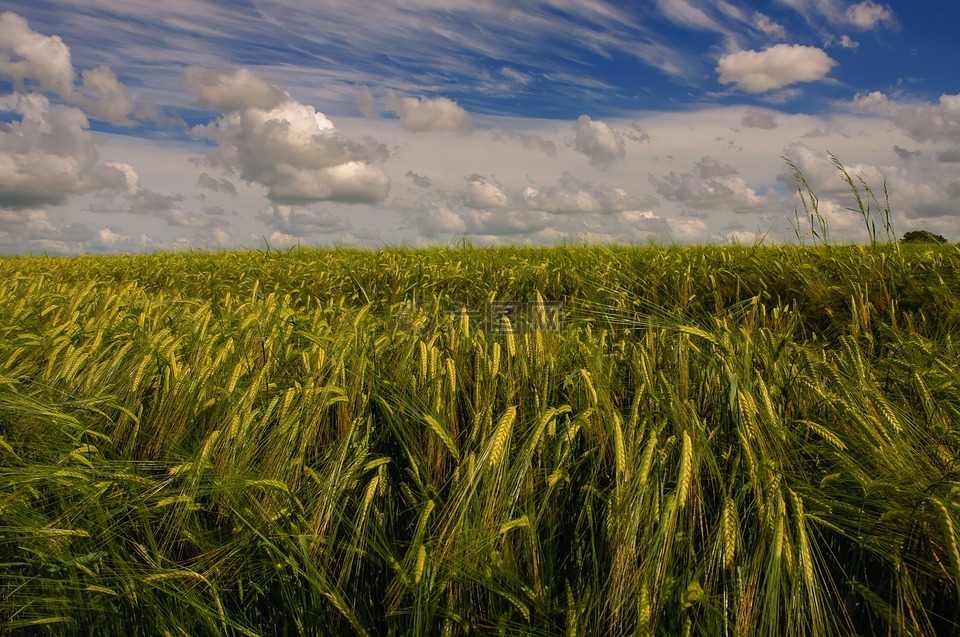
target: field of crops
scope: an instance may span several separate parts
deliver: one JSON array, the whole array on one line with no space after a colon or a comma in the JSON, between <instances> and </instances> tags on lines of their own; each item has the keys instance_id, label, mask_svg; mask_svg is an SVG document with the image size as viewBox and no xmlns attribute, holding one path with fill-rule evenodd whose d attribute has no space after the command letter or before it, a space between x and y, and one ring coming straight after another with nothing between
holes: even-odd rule
<instances>
[{"instance_id":1,"label":"field of crops","mask_svg":"<svg viewBox=\"0 0 960 637\"><path fill-rule=\"evenodd\" d=\"M19 257L0 259L0 634L109 635L934 635L960 632L960 248L875 245L819 247L602 247L262 252L73 258Z\"/></svg>"}]
</instances>

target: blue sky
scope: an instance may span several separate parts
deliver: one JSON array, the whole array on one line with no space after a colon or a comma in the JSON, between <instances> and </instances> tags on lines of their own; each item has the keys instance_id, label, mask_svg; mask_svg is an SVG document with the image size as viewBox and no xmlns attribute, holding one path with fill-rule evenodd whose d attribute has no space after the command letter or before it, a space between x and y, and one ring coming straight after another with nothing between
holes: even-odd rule
<instances>
[{"instance_id":1,"label":"blue sky","mask_svg":"<svg viewBox=\"0 0 960 637\"><path fill-rule=\"evenodd\" d=\"M183 247L227 248L326 245L438 244L466 237L477 244L600 241L690 243L796 239L810 230L795 215L795 186L782 155L797 163L819 196L835 239L861 242L867 236L827 152L878 190L887 182L898 233L921 226L960 240L960 84L951 62L960 58L952 26L960 23L960 4L949 0L883 3L870 0L662 0L640 3L558 0L518 3L487 0L465 4L440 0L296 2L292 0L7 2L0 26L0 253L136 252Z\"/></svg>"}]
</instances>

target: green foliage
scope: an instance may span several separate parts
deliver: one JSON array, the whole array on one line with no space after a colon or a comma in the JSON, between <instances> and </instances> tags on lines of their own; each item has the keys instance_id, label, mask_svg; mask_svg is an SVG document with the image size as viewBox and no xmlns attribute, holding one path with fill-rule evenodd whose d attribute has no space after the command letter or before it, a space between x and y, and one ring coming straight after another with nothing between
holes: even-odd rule
<instances>
[{"instance_id":1,"label":"green foliage","mask_svg":"<svg viewBox=\"0 0 960 637\"><path fill-rule=\"evenodd\" d=\"M960 619L960 476L960 379L952 363L960 354L960 251L953 245L915 252L879 245L818 247L462 249L274 252L0 259L0 633L34 635L435 635L718 635L951 634ZM562 330L524 319L491 325L468 311L517 300L542 313L549 301L560 301Z\"/></svg>"},{"instance_id":2,"label":"green foliage","mask_svg":"<svg viewBox=\"0 0 960 637\"><path fill-rule=\"evenodd\" d=\"M915 230L906 232L900 242L905 244L910 243L922 243L943 244L947 243L947 239L940 234L936 234L926 230Z\"/></svg>"}]
</instances>

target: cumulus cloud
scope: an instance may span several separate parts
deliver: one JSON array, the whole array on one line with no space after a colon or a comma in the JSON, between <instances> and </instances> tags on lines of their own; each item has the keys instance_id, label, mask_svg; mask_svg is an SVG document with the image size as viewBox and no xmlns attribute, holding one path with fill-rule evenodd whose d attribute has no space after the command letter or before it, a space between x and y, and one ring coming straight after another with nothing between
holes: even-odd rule
<instances>
[{"instance_id":1,"label":"cumulus cloud","mask_svg":"<svg viewBox=\"0 0 960 637\"><path fill-rule=\"evenodd\" d=\"M703 156L696 164L696 172L700 177L710 179L732 177L737 175L737 170L728 164L708 156Z\"/></svg>"},{"instance_id":2,"label":"cumulus cloud","mask_svg":"<svg viewBox=\"0 0 960 637\"><path fill-rule=\"evenodd\" d=\"M128 197L129 205L127 212L133 214L142 215L154 213L162 213L169 210L177 208L184 199L182 194L167 195L145 188L141 188Z\"/></svg>"},{"instance_id":3,"label":"cumulus cloud","mask_svg":"<svg viewBox=\"0 0 960 637\"><path fill-rule=\"evenodd\" d=\"M773 189L768 189L762 195L739 176L734 168L709 156L706 156L696 163L693 171L678 174L673 172L659 179L650 174L649 181L656 188L656 192L668 200L703 209L719 209L742 213L767 211L777 208L783 202Z\"/></svg>"},{"instance_id":4,"label":"cumulus cloud","mask_svg":"<svg viewBox=\"0 0 960 637\"><path fill-rule=\"evenodd\" d=\"M960 144L960 94L952 95L945 94L940 96L938 104L908 104L896 107L896 125L918 142L932 141L939 141Z\"/></svg>"},{"instance_id":5,"label":"cumulus cloud","mask_svg":"<svg viewBox=\"0 0 960 637\"><path fill-rule=\"evenodd\" d=\"M247 109L271 110L280 105L286 97L282 91L244 68L233 71L227 71L192 66L185 68L184 75L185 83L197 96L197 106L215 109L225 113L230 113Z\"/></svg>"},{"instance_id":6,"label":"cumulus cloud","mask_svg":"<svg viewBox=\"0 0 960 637\"><path fill-rule=\"evenodd\" d=\"M127 116L136 106L126 89L119 81L115 73L107 66L84 70L82 74L82 89L75 88L76 72L72 64L70 49L59 36L47 36L33 31L26 20L11 12L2 12L0 16L0 78L11 82L16 92L25 93L36 89L44 93L58 94L66 101L81 107L89 116L120 126L130 126L134 124Z\"/></svg>"},{"instance_id":7,"label":"cumulus cloud","mask_svg":"<svg viewBox=\"0 0 960 637\"><path fill-rule=\"evenodd\" d=\"M581 180L565 172L557 185L548 186L532 185L519 188L508 188L489 176L474 174L465 177L466 185L453 192L434 190L414 199L394 199L390 206L401 211L409 227L417 230L422 237L432 238L451 233L468 233L472 241L487 242L503 237L523 237L532 241L547 240L543 232L558 232L557 238L577 236L588 228L605 229L636 239L641 228L646 233L656 231L666 237L669 233L666 221L660 220L656 229L649 219L645 221L635 216L659 205L657 198L632 196L625 189ZM632 220L626 233L624 224Z\"/></svg>"},{"instance_id":8,"label":"cumulus cloud","mask_svg":"<svg viewBox=\"0 0 960 637\"><path fill-rule=\"evenodd\" d=\"M882 201L882 187L886 186L895 199L892 203L895 226L902 227L903 221L923 219L947 221L952 227L960 204L960 191L957 187L956 171L923 154L911 156L910 161L895 165L877 165L860 162L844 162L844 167L855 183L860 184L862 179ZM849 186L827 154L798 143L789 145L786 154L800 169L810 187L820 198L819 208L825 212L831 230L838 236L842 233L848 238L862 239L866 237L860 212ZM797 188L793 176L786 172L777 177L785 184Z\"/></svg>"},{"instance_id":9,"label":"cumulus cloud","mask_svg":"<svg viewBox=\"0 0 960 637\"><path fill-rule=\"evenodd\" d=\"M831 39L830 44L835 43L842 48L853 50L859 47L859 42L855 41L848 35L845 34L840 37L840 39L835 41Z\"/></svg>"},{"instance_id":10,"label":"cumulus cloud","mask_svg":"<svg viewBox=\"0 0 960 637\"><path fill-rule=\"evenodd\" d=\"M35 93L10 95L0 98L0 111L20 117L0 128L0 207L23 208L62 203L72 195L106 189L127 192L137 180L136 172L126 164L101 162L93 137L88 131L89 123L85 115L77 108L61 105L51 105L45 96Z\"/></svg>"},{"instance_id":11,"label":"cumulus cloud","mask_svg":"<svg viewBox=\"0 0 960 637\"><path fill-rule=\"evenodd\" d=\"M101 252L106 252L115 251L125 243L130 242L130 237L123 235L117 233L108 228L103 228L98 230L95 237L88 246L92 251Z\"/></svg>"},{"instance_id":12,"label":"cumulus cloud","mask_svg":"<svg viewBox=\"0 0 960 637\"><path fill-rule=\"evenodd\" d=\"M668 221L650 210L629 210L618 213L617 220L621 227L632 237L645 239L658 238L664 238L670 234L670 225Z\"/></svg>"},{"instance_id":13,"label":"cumulus cloud","mask_svg":"<svg viewBox=\"0 0 960 637\"><path fill-rule=\"evenodd\" d=\"M477 209L502 209L508 207L510 203L508 195L497 185L482 176L476 174L466 178L468 184L461 192L462 199L465 206Z\"/></svg>"},{"instance_id":14,"label":"cumulus cloud","mask_svg":"<svg viewBox=\"0 0 960 637\"><path fill-rule=\"evenodd\" d=\"M72 94L75 75L69 48L59 36L46 36L33 31L26 20L14 13L7 11L0 14L0 77L11 82L17 91L23 91L32 85L45 92L57 93L66 96Z\"/></svg>"},{"instance_id":15,"label":"cumulus cloud","mask_svg":"<svg viewBox=\"0 0 960 637\"><path fill-rule=\"evenodd\" d=\"M128 195L133 195L140 191L140 180L139 175L135 169L129 164L111 161L107 161L103 163L106 168L118 171L120 175L118 180L113 183L122 190L125 190Z\"/></svg>"},{"instance_id":16,"label":"cumulus cloud","mask_svg":"<svg viewBox=\"0 0 960 637\"><path fill-rule=\"evenodd\" d=\"M808 82L822 79L837 63L821 49L809 46L780 44L761 51L741 51L725 55L720 58L717 69L720 83L732 83L742 90L752 93L760 93L784 87L799 82Z\"/></svg>"},{"instance_id":17,"label":"cumulus cloud","mask_svg":"<svg viewBox=\"0 0 960 637\"><path fill-rule=\"evenodd\" d=\"M892 100L879 90L864 94L858 93L854 98L852 105L855 111L891 117L899 128L917 142L933 142L960 145L960 94L943 94L936 103L920 102L900 102Z\"/></svg>"},{"instance_id":18,"label":"cumulus cloud","mask_svg":"<svg viewBox=\"0 0 960 637\"><path fill-rule=\"evenodd\" d=\"M740 230L735 230L727 233L723 236L726 242L733 245L755 245L763 241L765 237L755 232Z\"/></svg>"},{"instance_id":19,"label":"cumulus cloud","mask_svg":"<svg viewBox=\"0 0 960 637\"><path fill-rule=\"evenodd\" d=\"M79 254L87 252L138 252L149 249L155 245L144 233L137 238L132 238L108 228L95 229L81 223L60 224L51 222L45 210L28 208L17 210L0 208L0 253L42 252L60 254Z\"/></svg>"},{"instance_id":20,"label":"cumulus cloud","mask_svg":"<svg viewBox=\"0 0 960 637\"><path fill-rule=\"evenodd\" d=\"M668 220L672 237L680 243L692 243L705 241L709 236L707 223L699 219L688 219L682 218Z\"/></svg>"},{"instance_id":21,"label":"cumulus cloud","mask_svg":"<svg viewBox=\"0 0 960 637\"><path fill-rule=\"evenodd\" d=\"M548 214L543 212L518 209L502 210L495 211L470 209L462 214L471 237L484 236L493 239L497 237L522 235L526 238L553 225L557 221Z\"/></svg>"},{"instance_id":22,"label":"cumulus cloud","mask_svg":"<svg viewBox=\"0 0 960 637\"><path fill-rule=\"evenodd\" d=\"M354 94L357 108L357 110L367 118L379 118L380 112L376 106L372 91L366 86L359 86L355 88Z\"/></svg>"},{"instance_id":23,"label":"cumulus cloud","mask_svg":"<svg viewBox=\"0 0 960 637\"><path fill-rule=\"evenodd\" d=\"M886 112L890 109L891 104L887 96L883 93L879 91L874 91L867 93L857 93L854 98L854 106L857 111L862 112L876 112L881 113Z\"/></svg>"},{"instance_id":24,"label":"cumulus cloud","mask_svg":"<svg viewBox=\"0 0 960 637\"><path fill-rule=\"evenodd\" d=\"M462 133L468 133L472 131L473 126L470 114L454 101L445 97L430 98L424 97L401 97L391 91L388 96L386 109L399 115L401 127L405 130L412 132L443 131Z\"/></svg>"},{"instance_id":25,"label":"cumulus cloud","mask_svg":"<svg viewBox=\"0 0 960 637\"><path fill-rule=\"evenodd\" d=\"M527 208L557 214L610 214L630 210L658 207L659 203L655 198L644 199L629 195L623 188L592 184L578 179L565 171L559 186L545 187L525 187L516 198Z\"/></svg>"},{"instance_id":26,"label":"cumulus cloud","mask_svg":"<svg viewBox=\"0 0 960 637\"><path fill-rule=\"evenodd\" d=\"M351 230L352 225L346 217L341 215L335 215L326 210L315 210L302 206L272 205L256 217L266 224L271 230L295 237L305 237L317 234L327 234Z\"/></svg>"},{"instance_id":27,"label":"cumulus cloud","mask_svg":"<svg viewBox=\"0 0 960 637\"><path fill-rule=\"evenodd\" d=\"M407 227L416 229L421 235L427 238L435 238L445 234L463 233L468 229L467 224L463 217L447 206L435 203L413 202L406 202L400 201L395 203L402 211Z\"/></svg>"},{"instance_id":28,"label":"cumulus cloud","mask_svg":"<svg viewBox=\"0 0 960 637\"><path fill-rule=\"evenodd\" d=\"M348 203L376 203L384 200L389 192L390 180L381 168L371 162L385 160L389 153L384 146L370 139L355 142L345 137L323 113L286 95L278 102L271 86L264 88L258 78L250 79L249 73L213 71L193 69L190 81L205 102L225 109L222 116L210 123L192 128L193 136L214 141L219 147L207 157L208 163L238 170L243 181L260 184L268 189L268 198L277 203L304 203L312 201L338 201ZM235 90L239 86L238 77L256 89L251 96Z\"/></svg>"},{"instance_id":29,"label":"cumulus cloud","mask_svg":"<svg viewBox=\"0 0 960 637\"><path fill-rule=\"evenodd\" d=\"M873 29L882 24L894 24L894 19L892 11L887 7L878 4L870 0L865 0L848 8L846 12L846 17L849 23L862 29L867 30Z\"/></svg>"},{"instance_id":30,"label":"cumulus cloud","mask_svg":"<svg viewBox=\"0 0 960 637\"><path fill-rule=\"evenodd\" d=\"M605 168L625 158L625 146L621 136L610 128L605 122L598 120L593 120L587 115L581 115L574 124L575 137L574 142L574 149L587 156L591 164L601 168Z\"/></svg>"},{"instance_id":31,"label":"cumulus cloud","mask_svg":"<svg viewBox=\"0 0 960 637\"><path fill-rule=\"evenodd\" d=\"M101 66L95 69L82 71L82 81L83 93L73 95L72 100L93 117L117 126L133 126L134 122L126 116L136 108L135 102L128 93L126 88L120 83L115 73L108 66Z\"/></svg>"}]
</instances>

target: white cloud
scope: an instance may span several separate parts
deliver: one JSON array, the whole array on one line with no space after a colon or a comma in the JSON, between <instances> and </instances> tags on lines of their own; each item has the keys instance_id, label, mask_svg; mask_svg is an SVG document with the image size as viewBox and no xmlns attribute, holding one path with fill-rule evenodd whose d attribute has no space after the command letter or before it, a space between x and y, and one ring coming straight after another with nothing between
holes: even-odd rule
<instances>
[{"instance_id":1,"label":"white cloud","mask_svg":"<svg viewBox=\"0 0 960 637\"><path fill-rule=\"evenodd\" d=\"M879 4L873 0L863 0L844 9L843 3L837 0L779 0L780 3L790 7L802 15L809 24L820 27L825 23L832 25L851 25L864 30L874 29L882 25L896 29L896 19L891 9L887 6Z\"/></svg>"},{"instance_id":2,"label":"white cloud","mask_svg":"<svg viewBox=\"0 0 960 637\"><path fill-rule=\"evenodd\" d=\"M737 170L728 164L709 156L703 156L696 164L696 169L697 173L700 177L709 179L733 177L737 175Z\"/></svg>"},{"instance_id":3,"label":"white cloud","mask_svg":"<svg viewBox=\"0 0 960 637\"><path fill-rule=\"evenodd\" d=\"M17 91L23 91L29 86L36 86L45 92L57 93L63 96L68 96L72 93L75 76L69 48L59 36L45 36L31 30L26 20L14 13L7 11L0 14L0 77L11 82Z\"/></svg>"},{"instance_id":4,"label":"white cloud","mask_svg":"<svg viewBox=\"0 0 960 637\"><path fill-rule=\"evenodd\" d=\"M82 92L75 88L76 73L72 64L70 49L59 36L46 36L32 30L26 20L11 12L2 12L0 16L0 79L10 80L16 92L27 92L33 89L60 95L64 100L82 107L88 115L118 126L130 126L134 123L126 117L136 106L126 89L119 81L115 73L107 66L84 70L82 74Z\"/></svg>"},{"instance_id":5,"label":"white cloud","mask_svg":"<svg viewBox=\"0 0 960 637\"><path fill-rule=\"evenodd\" d=\"M668 221L672 237L677 241L681 243L689 243L702 242L707 240L709 236L708 226L705 222L699 219L669 219Z\"/></svg>"},{"instance_id":6,"label":"white cloud","mask_svg":"<svg viewBox=\"0 0 960 637\"><path fill-rule=\"evenodd\" d=\"M278 231L272 232L267 240L267 245L272 249L277 249L284 250L300 245L300 237Z\"/></svg>"},{"instance_id":7,"label":"white cloud","mask_svg":"<svg viewBox=\"0 0 960 637\"><path fill-rule=\"evenodd\" d=\"M123 235L117 233L108 228L102 228L96 232L96 237L89 242L88 247L90 250L98 252L113 252L122 249L123 245L130 242L130 237Z\"/></svg>"},{"instance_id":8,"label":"white cloud","mask_svg":"<svg viewBox=\"0 0 960 637\"><path fill-rule=\"evenodd\" d=\"M587 115L581 115L574 125L575 136L574 143L575 149L589 158L590 163L601 168L607 167L625 158L625 146L621 136L610 128L605 122L598 120L593 120Z\"/></svg>"},{"instance_id":9,"label":"white cloud","mask_svg":"<svg viewBox=\"0 0 960 637\"><path fill-rule=\"evenodd\" d=\"M769 189L762 195L737 174L737 170L732 167L709 156L704 156L697 162L693 171L679 174L672 172L660 180L650 175L649 182L656 187L657 193L670 201L678 202L696 209L726 210L737 213L758 212L771 212L777 209L783 202L775 190Z\"/></svg>"},{"instance_id":10,"label":"white cloud","mask_svg":"<svg viewBox=\"0 0 960 637\"><path fill-rule=\"evenodd\" d=\"M0 112L11 112L21 117L0 127L0 206L16 208L62 203L72 195L103 189L127 191L136 174L130 166L101 163L92 134L88 133L89 123L84 114L77 108L61 105L51 105L46 97L35 93L10 95L0 98Z\"/></svg>"},{"instance_id":11,"label":"white cloud","mask_svg":"<svg viewBox=\"0 0 960 637\"><path fill-rule=\"evenodd\" d=\"M517 198L526 208L557 214L608 214L657 206L659 202L654 198L643 198L632 196L623 188L592 184L578 179L565 171L559 186L543 187L526 187L519 193Z\"/></svg>"},{"instance_id":12,"label":"white cloud","mask_svg":"<svg viewBox=\"0 0 960 637\"><path fill-rule=\"evenodd\" d=\"M786 32L784 27L766 15L760 12L754 12L753 23L755 27L770 37L777 39L782 39L786 37Z\"/></svg>"},{"instance_id":13,"label":"white cloud","mask_svg":"<svg viewBox=\"0 0 960 637\"><path fill-rule=\"evenodd\" d=\"M359 86L355 88L355 97L357 110L366 117L371 118L376 118L380 116L379 110L376 105L372 92L367 86Z\"/></svg>"},{"instance_id":14,"label":"white cloud","mask_svg":"<svg viewBox=\"0 0 960 637\"><path fill-rule=\"evenodd\" d=\"M952 95L945 94L940 96L938 104L910 104L898 106L896 117L897 126L909 134L911 138L920 141L932 141L947 142L960 145L960 94Z\"/></svg>"},{"instance_id":15,"label":"white cloud","mask_svg":"<svg viewBox=\"0 0 960 637\"><path fill-rule=\"evenodd\" d=\"M866 94L857 93L854 99L854 106L857 111L862 112L874 112L883 113L888 111L891 105L890 101L886 95L879 91L874 91Z\"/></svg>"},{"instance_id":16,"label":"white cloud","mask_svg":"<svg viewBox=\"0 0 960 637\"><path fill-rule=\"evenodd\" d=\"M444 97L431 98L423 97L401 97L392 92L388 96L386 109L399 115L401 127L405 130L412 132L441 131L464 133L469 133L473 127L472 120L468 112L451 99Z\"/></svg>"},{"instance_id":17,"label":"white cloud","mask_svg":"<svg viewBox=\"0 0 960 637\"><path fill-rule=\"evenodd\" d=\"M233 72L193 66L185 68L184 75L185 83L198 97L197 104L202 107L216 109L226 114L247 109L260 109L266 111L277 108L286 97L281 90L255 75L244 67Z\"/></svg>"},{"instance_id":18,"label":"white cloud","mask_svg":"<svg viewBox=\"0 0 960 637\"><path fill-rule=\"evenodd\" d=\"M336 201L347 203L378 203L387 197L391 181L379 167L363 161L349 161L332 166L321 168L305 169L287 165L278 167L270 176L273 181L268 194L273 201L285 202Z\"/></svg>"},{"instance_id":19,"label":"white cloud","mask_svg":"<svg viewBox=\"0 0 960 637\"><path fill-rule=\"evenodd\" d=\"M88 225L80 223L54 223L49 217L47 211L39 209L31 209L13 210L0 208L0 253L22 253L26 252L60 254L79 254L91 252L141 252L156 246L144 233L135 239L109 228L91 229Z\"/></svg>"},{"instance_id":20,"label":"white cloud","mask_svg":"<svg viewBox=\"0 0 960 637\"><path fill-rule=\"evenodd\" d=\"M662 241L672 237L670 222L650 210L631 210L622 212L616 215L617 226L609 230L615 237L626 238L633 240L649 240Z\"/></svg>"},{"instance_id":21,"label":"white cloud","mask_svg":"<svg viewBox=\"0 0 960 637\"><path fill-rule=\"evenodd\" d=\"M462 216L467 226L467 230L472 238L478 235L490 237L507 237L521 235L527 237L555 225L555 220L548 214L543 212L511 209L512 210L468 210L463 212Z\"/></svg>"},{"instance_id":22,"label":"white cloud","mask_svg":"<svg viewBox=\"0 0 960 637\"><path fill-rule=\"evenodd\" d=\"M436 238L445 234L462 233L467 230L467 224L463 218L448 207L441 205L429 205L423 206L413 205L404 210L404 217L411 228L415 228L422 236L429 238Z\"/></svg>"},{"instance_id":23,"label":"white cloud","mask_svg":"<svg viewBox=\"0 0 960 637\"><path fill-rule=\"evenodd\" d=\"M848 35L845 34L840 37L839 44L842 48L851 49L855 49L859 47L859 42L855 41Z\"/></svg>"},{"instance_id":24,"label":"white cloud","mask_svg":"<svg viewBox=\"0 0 960 637\"><path fill-rule=\"evenodd\" d=\"M692 28L715 31L723 31L716 20L705 12L701 7L692 5L689 0L657 0L658 7L665 17L678 24Z\"/></svg>"},{"instance_id":25,"label":"white cloud","mask_svg":"<svg viewBox=\"0 0 960 637\"><path fill-rule=\"evenodd\" d=\"M855 111L873 114L892 116L897 127L901 129L917 142L935 142L960 145L960 94L942 94L937 103L911 102L895 102L879 90L864 94L857 93L852 103Z\"/></svg>"},{"instance_id":26,"label":"white cloud","mask_svg":"<svg viewBox=\"0 0 960 637\"><path fill-rule=\"evenodd\" d=\"M780 44L761 51L742 51L725 55L720 58L717 69L720 83L734 83L742 90L752 93L759 93L784 87L799 82L808 82L822 79L837 63L821 49L809 46Z\"/></svg>"},{"instance_id":27,"label":"white cloud","mask_svg":"<svg viewBox=\"0 0 960 637\"><path fill-rule=\"evenodd\" d=\"M305 237L317 234L326 234L351 230L352 225L346 217L341 215L335 215L326 210L315 210L301 206L274 205L269 207L258 216L270 229L294 237Z\"/></svg>"},{"instance_id":28,"label":"white cloud","mask_svg":"<svg viewBox=\"0 0 960 637\"><path fill-rule=\"evenodd\" d=\"M216 142L219 148L208 156L209 163L239 170L242 180L266 186L270 200L280 203L300 203L314 201L339 201L349 203L375 203L384 200L389 192L390 180L380 167L373 165L372 161L381 161L387 157L386 148L369 139L358 143L347 139L324 114L287 96L275 103L274 88L248 73L229 73L192 69L189 80L205 103L222 106L227 112L208 125L194 127L192 135ZM255 87L253 93L248 95L239 90L242 85Z\"/></svg>"},{"instance_id":29,"label":"white cloud","mask_svg":"<svg viewBox=\"0 0 960 637\"><path fill-rule=\"evenodd\" d=\"M461 192L464 205L470 208L481 209L503 209L509 205L509 198L499 187L480 175L473 175L467 178L467 185Z\"/></svg>"},{"instance_id":30,"label":"white cloud","mask_svg":"<svg viewBox=\"0 0 960 637\"><path fill-rule=\"evenodd\" d=\"M727 243L735 245L755 245L764 238L764 236L754 232L750 231L737 230L727 233L724 237Z\"/></svg>"},{"instance_id":31,"label":"white cloud","mask_svg":"<svg viewBox=\"0 0 960 637\"><path fill-rule=\"evenodd\" d=\"M122 176L122 181L127 194L132 195L136 194L140 189L139 176L135 169L130 164L111 161L107 161L103 163L105 167L119 171Z\"/></svg>"},{"instance_id":32,"label":"white cloud","mask_svg":"<svg viewBox=\"0 0 960 637\"><path fill-rule=\"evenodd\" d=\"M500 68L500 74L519 85L526 85L530 83L532 79L530 75L509 67L505 66Z\"/></svg>"},{"instance_id":33,"label":"white cloud","mask_svg":"<svg viewBox=\"0 0 960 637\"><path fill-rule=\"evenodd\" d=\"M127 117L137 106L128 93L126 88L120 83L115 73L108 66L101 66L91 70L83 70L82 75L82 84L84 93L95 95L93 99L84 94L74 94L72 100L93 117L110 123L116 126L133 126L134 122Z\"/></svg>"},{"instance_id":34,"label":"white cloud","mask_svg":"<svg viewBox=\"0 0 960 637\"><path fill-rule=\"evenodd\" d=\"M893 13L889 8L878 4L870 0L865 0L848 8L846 12L846 18L853 25L865 30L873 29L882 24L892 24L894 21Z\"/></svg>"}]
</instances>

